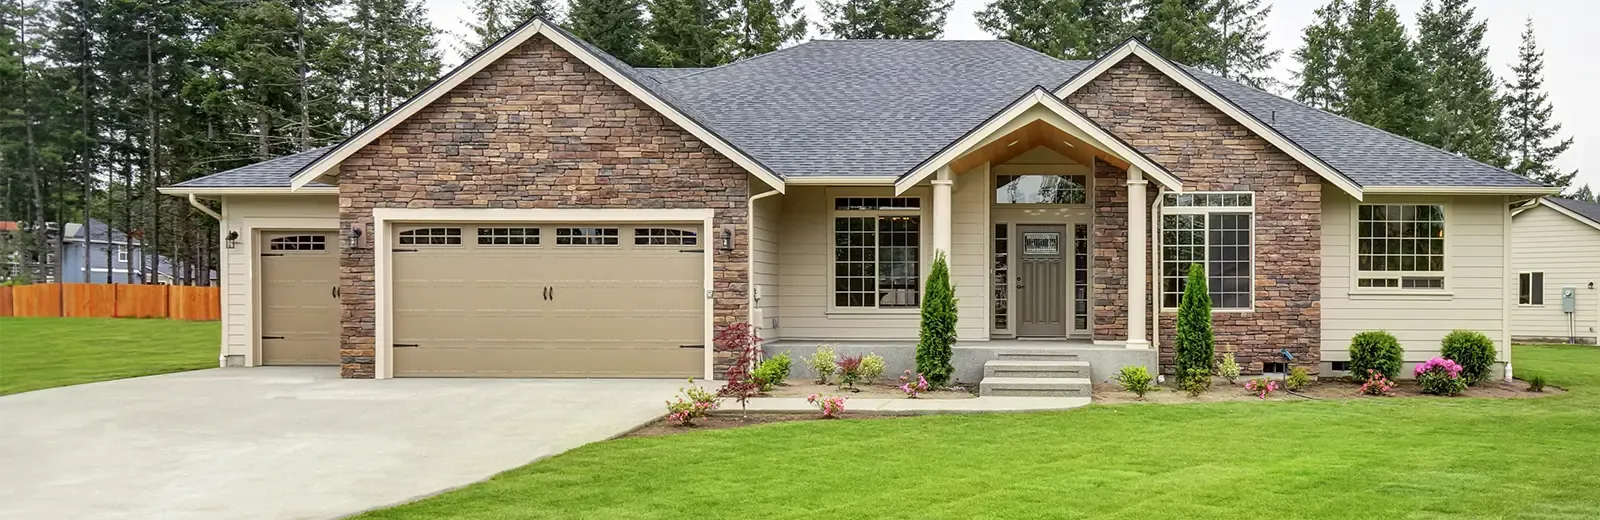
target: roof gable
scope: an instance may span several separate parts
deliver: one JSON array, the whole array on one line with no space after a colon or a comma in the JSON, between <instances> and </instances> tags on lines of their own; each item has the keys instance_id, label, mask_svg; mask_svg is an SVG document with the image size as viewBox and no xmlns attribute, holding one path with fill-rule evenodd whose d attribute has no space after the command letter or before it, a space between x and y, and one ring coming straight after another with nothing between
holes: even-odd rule
<instances>
[{"instance_id":1,"label":"roof gable","mask_svg":"<svg viewBox=\"0 0 1600 520\"><path fill-rule=\"evenodd\" d=\"M1600 204L1556 197L1545 197L1538 200L1538 204L1549 208L1581 223L1600 230ZM1522 213L1518 211L1514 215Z\"/></svg>"}]
</instances>

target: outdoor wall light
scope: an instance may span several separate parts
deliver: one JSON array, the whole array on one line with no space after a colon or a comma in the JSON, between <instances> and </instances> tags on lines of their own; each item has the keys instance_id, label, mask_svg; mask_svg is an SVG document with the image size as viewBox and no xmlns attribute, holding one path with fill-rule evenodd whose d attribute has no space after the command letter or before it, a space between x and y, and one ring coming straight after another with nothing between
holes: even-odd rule
<instances>
[{"instance_id":1,"label":"outdoor wall light","mask_svg":"<svg viewBox=\"0 0 1600 520\"><path fill-rule=\"evenodd\" d=\"M239 234L237 231L229 231L225 239L225 247L228 249L234 249L236 245Z\"/></svg>"},{"instance_id":2,"label":"outdoor wall light","mask_svg":"<svg viewBox=\"0 0 1600 520\"><path fill-rule=\"evenodd\" d=\"M353 225L350 229L350 233L348 236L347 249L355 250L360 248L361 244L362 230L359 225Z\"/></svg>"},{"instance_id":3,"label":"outdoor wall light","mask_svg":"<svg viewBox=\"0 0 1600 520\"><path fill-rule=\"evenodd\" d=\"M723 250L731 250L734 248L733 225L723 225L719 231L719 248Z\"/></svg>"}]
</instances>

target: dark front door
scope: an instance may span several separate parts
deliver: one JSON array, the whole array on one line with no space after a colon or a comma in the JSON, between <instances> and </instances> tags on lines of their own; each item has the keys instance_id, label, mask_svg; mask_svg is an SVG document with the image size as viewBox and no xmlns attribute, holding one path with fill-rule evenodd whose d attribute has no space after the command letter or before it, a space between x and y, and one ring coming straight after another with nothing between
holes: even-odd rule
<instances>
[{"instance_id":1,"label":"dark front door","mask_svg":"<svg viewBox=\"0 0 1600 520\"><path fill-rule=\"evenodd\" d=\"M1021 336L1042 337L1066 336L1067 328L1069 278L1065 262L1067 251L1072 243L1066 232L1066 227L1061 225L1018 225L1017 229L1019 262L1016 281L1017 305L1017 334Z\"/></svg>"}]
</instances>

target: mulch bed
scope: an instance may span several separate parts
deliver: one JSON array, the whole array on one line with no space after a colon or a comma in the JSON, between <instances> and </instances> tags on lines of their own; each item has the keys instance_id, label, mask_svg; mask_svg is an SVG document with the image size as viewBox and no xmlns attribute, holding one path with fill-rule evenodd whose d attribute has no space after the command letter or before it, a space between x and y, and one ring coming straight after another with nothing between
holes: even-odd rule
<instances>
[{"instance_id":1,"label":"mulch bed","mask_svg":"<svg viewBox=\"0 0 1600 520\"><path fill-rule=\"evenodd\" d=\"M885 380L874 383L857 383L855 390L834 385L818 385L812 380L791 379L785 384L776 386L760 397L773 397L804 398L812 394L845 396L854 399L903 399L907 398L904 392L898 388L898 381L893 379ZM977 396L977 385L958 383L949 388L924 392L919 395L918 399L969 399Z\"/></svg>"},{"instance_id":2,"label":"mulch bed","mask_svg":"<svg viewBox=\"0 0 1600 520\"><path fill-rule=\"evenodd\" d=\"M1309 387L1297 393L1316 399L1364 399L1409 398L1443 399L1458 398L1502 398L1513 399L1542 397L1564 393L1561 389L1547 385L1544 392L1528 392L1526 383L1519 381L1509 383L1502 381L1481 383L1454 397L1443 397L1423 393L1414 380L1401 380L1388 397L1368 396L1360 393L1360 384L1341 379L1314 381ZM1214 384L1208 392L1196 397L1192 397L1170 385L1161 385L1157 391L1146 394L1142 402L1158 403L1192 403L1260 400L1255 393L1245 390L1243 385L1249 378L1243 378L1233 385L1222 383ZM1094 385L1093 399L1095 404L1108 404L1141 402L1139 398L1114 383L1100 383ZM1266 400L1302 400L1306 399L1280 390Z\"/></svg>"},{"instance_id":3,"label":"mulch bed","mask_svg":"<svg viewBox=\"0 0 1600 520\"><path fill-rule=\"evenodd\" d=\"M840 419L822 419L820 413L752 413L747 416L741 416L736 409L719 411L708 417L697 419L693 426L681 426L662 419L653 422L626 434L621 437L650 437L735 428L762 424L799 421L826 421L878 419L893 417L888 415L880 415L846 411Z\"/></svg>"}]
</instances>

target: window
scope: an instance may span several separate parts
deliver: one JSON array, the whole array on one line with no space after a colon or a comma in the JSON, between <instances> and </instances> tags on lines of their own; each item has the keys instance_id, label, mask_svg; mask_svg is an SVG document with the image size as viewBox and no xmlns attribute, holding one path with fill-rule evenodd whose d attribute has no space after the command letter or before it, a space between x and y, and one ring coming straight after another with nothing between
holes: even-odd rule
<instances>
[{"instance_id":1,"label":"window","mask_svg":"<svg viewBox=\"0 0 1600 520\"><path fill-rule=\"evenodd\" d=\"M398 243L402 245L461 245L461 228L444 228L425 228L403 231L399 234Z\"/></svg>"},{"instance_id":2,"label":"window","mask_svg":"<svg viewBox=\"0 0 1600 520\"><path fill-rule=\"evenodd\" d=\"M697 244L697 232L670 228L634 228L634 235L635 245L687 245L691 246Z\"/></svg>"},{"instance_id":3,"label":"window","mask_svg":"<svg viewBox=\"0 0 1600 520\"><path fill-rule=\"evenodd\" d=\"M1332 361L1331 364L1331 369L1334 371L1345 372L1349 371L1349 361Z\"/></svg>"},{"instance_id":4,"label":"window","mask_svg":"<svg viewBox=\"0 0 1600 520\"><path fill-rule=\"evenodd\" d=\"M1161 226L1161 287L1163 308L1176 309L1180 304L1191 265L1200 264L1205 271L1213 309L1251 309L1253 304L1253 193L1173 193L1165 195Z\"/></svg>"},{"instance_id":5,"label":"window","mask_svg":"<svg viewBox=\"0 0 1600 520\"><path fill-rule=\"evenodd\" d=\"M127 248L119 246L111 246L111 249L114 253L116 257L116 262L125 264L129 262L129 252Z\"/></svg>"},{"instance_id":6,"label":"window","mask_svg":"<svg viewBox=\"0 0 1600 520\"><path fill-rule=\"evenodd\" d=\"M1524 305L1543 305L1543 272L1526 272L1519 274L1519 304Z\"/></svg>"},{"instance_id":7,"label":"window","mask_svg":"<svg viewBox=\"0 0 1600 520\"><path fill-rule=\"evenodd\" d=\"M1282 362L1263 362L1263 374L1287 374L1287 364Z\"/></svg>"},{"instance_id":8,"label":"window","mask_svg":"<svg viewBox=\"0 0 1600 520\"><path fill-rule=\"evenodd\" d=\"M1089 258L1090 248L1088 224L1074 224L1074 326L1076 330L1088 330L1089 308Z\"/></svg>"},{"instance_id":9,"label":"window","mask_svg":"<svg viewBox=\"0 0 1600 520\"><path fill-rule=\"evenodd\" d=\"M835 205L834 254L834 306L842 308L917 308L920 304L920 217L917 211L921 204L917 198L838 198Z\"/></svg>"},{"instance_id":10,"label":"window","mask_svg":"<svg viewBox=\"0 0 1600 520\"><path fill-rule=\"evenodd\" d=\"M1086 175L997 175L996 181L995 204L1083 204L1087 202Z\"/></svg>"},{"instance_id":11,"label":"window","mask_svg":"<svg viewBox=\"0 0 1600 520\"><path fill-rule=\"evenodd\" d=\"M1005 223L996 223L994 227L993 307L994 328L998 330L1005 330L1009 328L1008 312L1009 264L1009 225Z\"/></svg>"},{"instance_id":12,"label":"window","mask_svg":"<svg viewBox=\"0 0 1600 520\"><path fill-rule=\"evenodd\" d=\"M269 251L326 251L326 236L322 235L294 235L274 238L269 241Z\"/></svg>"},{"instance_id":13,"label":"window","mask_svg":"<svg viewBox=\"0 0 1600 520\"><path fill-rule=\"evenodd\" d=\"M1358 206L1357 219L1358 247L1357 287L1439 290L1444 289L1445 218L1443 205L1386 204L1363 204Z\"/></svg>"},{"instance_id":14,"label":"window","mask_svg":"<svg viewBox=\"0 0 1600 520\"><path fill-rule=\"evenodd\" d=\"M619 228L556 228L556 245L619 245Z\"/></svg>"},{"instance_id":15,"label":"window","mask_svg":"<svg viewBox=\"0 0 1600 520\"><path fill-rule=\"evenodd\" d=\"M477 228L477 244L482 245L540 245L540 228L509 227L507 228Z\"/></svg>"}]
</instances>

